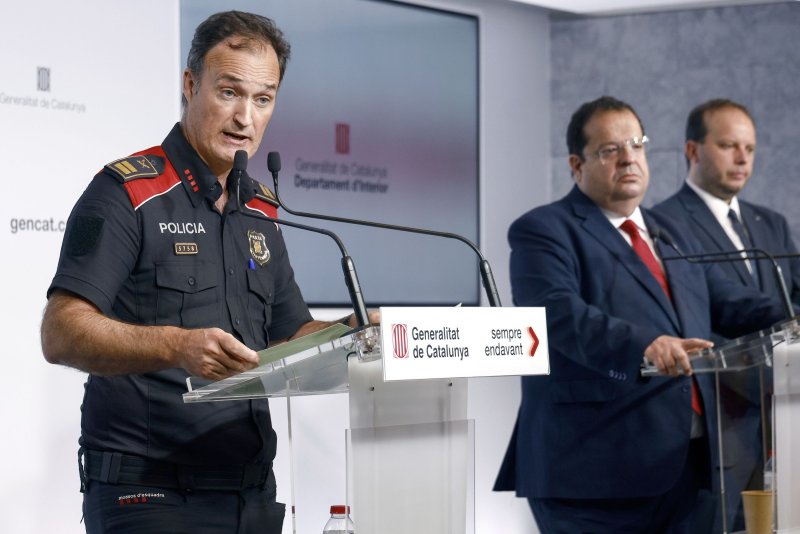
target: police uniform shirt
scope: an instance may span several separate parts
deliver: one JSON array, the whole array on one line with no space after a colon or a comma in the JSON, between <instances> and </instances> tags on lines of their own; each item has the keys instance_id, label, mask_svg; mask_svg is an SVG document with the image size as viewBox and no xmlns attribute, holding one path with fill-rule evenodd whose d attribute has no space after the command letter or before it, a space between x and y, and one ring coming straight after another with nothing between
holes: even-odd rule
<instances>
[{"instance_id":1,"label":"police uniform shirt","mask_svg":"<svg viewBox=\"0 0 800 534\"><path fill-rule=\"evenodd\" d=\"M92 181L69 216L56 275L47 293L62 288L91 302L108 316L128 323L196 328L217 327L231 333L253 350L262 350L271 340L288 337L311 318L294 278L281 232L275 224L262 218L276 213L268 190L247 176L234 189L222 215L213 206L221 194L221 185L185 138L178 123L161 145L107 165ZM269 463L274 458L276 443L266 400L184 404L181 396L186 390L187 372L179 368L137 375L88 376L83 404L81 445L89 449L129 453L183 464L202 465Z\"/></svg>"}]
</instances>

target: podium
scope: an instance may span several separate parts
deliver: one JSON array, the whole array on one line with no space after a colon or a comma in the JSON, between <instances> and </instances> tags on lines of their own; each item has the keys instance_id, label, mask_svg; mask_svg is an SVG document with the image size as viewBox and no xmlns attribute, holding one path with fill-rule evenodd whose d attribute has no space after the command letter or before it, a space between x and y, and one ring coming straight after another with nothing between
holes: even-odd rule
<instances>
[{"instance_id":1,"label":"podium","mask_svg":"<svg viewBox=\"0 0 800 534\"><path fill-rule=\"evenodd\" d=\"M358 534L475 534L475 422L467 418L467 377L478 376L541 374L549 372L544 308L381 308L383 326L367 328L296 350L247 372L197 388L189 381L189 391L183 395L185 402L205 402L285 396L289 409L290 449L292 445L292 402L303 402L298 397L347 393L349 397L349 428L345 430L346 487L340 504L351 505ZM297 461L292 450L292 486L304 465ZM393 376L389 362L397 366Z\"/></svg>"},{"instance_id":2,"label":"podium","mask_svg":"<svg viewBox=\"0 0 800 534\"><path fill-rule=\"evenodd\" d=\"M693 372L697 374L713 373L715 380L717 430L720 462L719 485L724 520L721 522L725 533L737 532L727 519L725 505L732 500L726 493L724 470L737 467L726 465L729 451L736 450L740 459L742 452L751 454L749 465L763 465L768 451L773 451L775 497L773 501L774 533L800 533L800 323L795 319L767 329L726 342L722 345L690 354ZM746 402L738 402L731 395L743 398L756 395L767 402L762 402L761 427L766 431L760 442L755 427L752 433L754 442L741 441L740 437L723 431L723 417L744 419ZM659 374L654 367L645 367L642 372L645 377ZM754 376L757 376L757 391L751 391Z\"/></svg>"},{"instance_id":3,"label":"podium","mask_svg":"<svg viewBox=\"0 0 800 534\"><path fill-rule=\"evenodd\" d=\"M472 422L466 420L466 379L430 380L389 383L382 380L379 328L370 328L329 341L243 373L185 393L184 402L203 402L270 397L287 397L288 403L295 396L349 393L350 427L347 431L347 494L343 500L355 511L357 533L474 533L474 430Z\"/></svg>"}]
</instances>

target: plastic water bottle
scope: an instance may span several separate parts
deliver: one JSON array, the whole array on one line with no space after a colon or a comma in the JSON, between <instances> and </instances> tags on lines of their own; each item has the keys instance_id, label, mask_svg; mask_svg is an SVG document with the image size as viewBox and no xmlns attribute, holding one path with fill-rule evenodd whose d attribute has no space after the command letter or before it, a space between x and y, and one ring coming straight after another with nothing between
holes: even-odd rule
<instances>
[{"instance_id":1,"label":"plastic water bottle","mask_svg":"<svg viewBox=\"0 0 800 534\"><path fill-rule=\"evenodd\" d=\"M331 505L330 510L331 516L325 525L323 530L323 534L354 534L355 530L354 524L349 515L350 510L349 506L341 505Z\"/></svg>"},{"instance_id":2,"label":"plastic water bottle","mask_svg":"<svg viewBox=\"0 0 800 534\"><path fill-rule=\"evenodd\" d=\"M764 490L771 491L775 489L774 484L774 459L771 451L764 467L763 480L764 478Z\"/></svg>"}]
</instances>

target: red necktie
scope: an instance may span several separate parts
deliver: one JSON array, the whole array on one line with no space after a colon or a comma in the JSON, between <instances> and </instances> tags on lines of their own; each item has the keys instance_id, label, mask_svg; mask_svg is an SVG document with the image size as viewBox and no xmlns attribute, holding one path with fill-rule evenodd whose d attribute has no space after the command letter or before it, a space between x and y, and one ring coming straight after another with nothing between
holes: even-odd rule
<instances>
[{"instance_id":1,"label":"red necktie","mask_svg":"<svg viewBox=\"0 0 800 534\"><path fill-rule=\"evenodd\" d=\"M628 219L619 227L630 236L633 249L648 268L651 273L662 288L670 301L671 295L665 275L660 265L656 259L649 246L641 237L636 225L632 220Z\"/></svg>"},{"instance_id":2,"label":"red necktie","mask_svg":"<svg viewBox=\"0 0 800 534\"><path fill-rule=\"evenodd\" d=\"M671 295L665 274L650 248L648 244L643 240L635 223L632 220L628 219L621 224L620 228L630 236L633 249L649 270L664 291L671 302ZM694 378L692 378L692 408L698 415L702 415L702 407Z\"/></svg>"}]
</instances>

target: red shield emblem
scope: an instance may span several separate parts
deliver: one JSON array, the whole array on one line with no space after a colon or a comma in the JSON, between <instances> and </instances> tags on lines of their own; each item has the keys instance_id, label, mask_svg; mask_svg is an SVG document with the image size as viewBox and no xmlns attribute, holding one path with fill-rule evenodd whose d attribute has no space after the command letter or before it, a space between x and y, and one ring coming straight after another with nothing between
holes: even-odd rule
<instances>
[{"instance_id":1,"label":"red shield emblem","mask_svg":"<svg viewBox=\"0 0 800 534\"><path fill-rule=\"evenodd\" d=\"M394 357L402 359L408 357L407 324L394 324L392 327L393 353Z\"/></svg>"}]
</instances>

